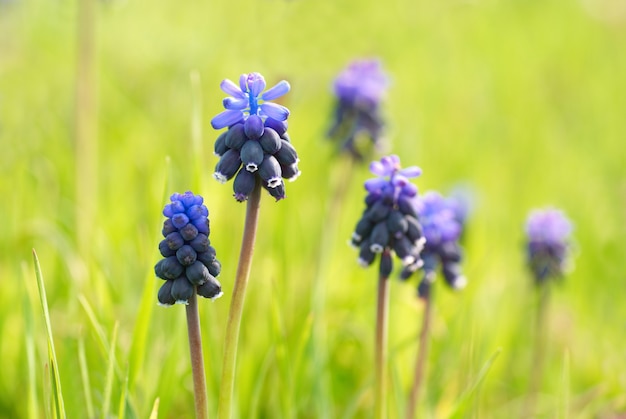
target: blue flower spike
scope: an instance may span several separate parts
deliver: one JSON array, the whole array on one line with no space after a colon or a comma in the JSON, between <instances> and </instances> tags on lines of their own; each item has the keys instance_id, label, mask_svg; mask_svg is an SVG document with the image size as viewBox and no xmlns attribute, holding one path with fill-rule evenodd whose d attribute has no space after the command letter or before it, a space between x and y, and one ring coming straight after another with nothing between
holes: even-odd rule
<instances>
[{"instance_id":1,"label":"blue flower spike","mask_svg":"<svg viewBox=\"0 0 626 419\"><path fill-rule=\"evenodd\" d=\"M235 177L233 185L235 199L241 202L247 200L257 181L278 201L285 198L284 178L293 182L301 173L297 166L299 159L287 133L287 120L290 112L285 106L271 102L289 92L290 86L288 82L283 80L265 91L266 81L260 73L241 74L238 84L227 79L221 82L220 89L229 95L223 101L224 110L210 121L214 129L229 128L226 132L219 136L214 147L215 152L220 158L216 166L214 176L222 184Z\"/></svg>"},{"instance_id":2,"label":"blue flower spike","mask_svg":"<svg viewBox=\"0 0 626 419\"><path fill-rule=\"evenodd\" d=\"M370 171L378 177L367 180L364 185L367 192L365 201L366 207L352 234L351 244L359 249L358 263L365 267L372 264L378 254L389 254L392 250L401 261L404 270L409 270L413 272L422 266L421 251L425 242L417 212L416 201L418 193L417 187L411 183L409 179L421 176L421 168L414 166L402 169L398 155L385 156L379 161L375 161L370 164ZM392 272L392 260L386 257L381 263L381 269L386 272Z\"/></svg>"},{"instance_id":3,"label":"blue flower spike","mask_svg":"<svg viewBox=\"0 0 626 419\"><path fill-rule=\"evenodd\" d=\"M170 198L171 202L164 207L163 214L167 217L164 223L162 231L164 238L159 245L160 252L163 257L154 267L156 276L165 281L158 293L159 305L168 306L175 304L186 304L194 292L206 298L213 299L220 297L222 293L221 286L216 277L220 274L221 266L216 257L216 251L211 245L209 240L210 226L208 217L209 213L207 208L203 203L203 197L188 191L183 194L177 193L172 194Z\"/></svg>"},{"instance_id":4,"label":"blue flower spike","mask_svg":"<svg viewBox=\"0 0 626 419\"><path fill-rule=\"evenodd\" d=\"M341 150L349 153L355 160L362 161L372 149L381 149L383 138L384 123L381 113L381 104L389 85L389 80L383 69L380 61L376 59L360 59L350 63L334 80L333 89L336 100L333 124L327 134L329 138L339 143ZM364 139L369 141L360 141Z\"/></svg>"},{"instance_id":5,"label":"blue flower spike","mask_svg":"<svg viewBox=\"0 0 626 419\"><path fill-rule=\"evenodd\" d=\"M430 287L435 279L438 268L448 286L455 290L463 289L467 283L467 279L462 273L461 265L462 257L462 251L459 242L463 228L457 216L458 211L455 200L445 198L436 191L428 191L417 199L417 207L426 242L422 252L424 276L418 286L418 293L420 297L429 297ZM406 271L401 275L407 278L413 273Z\"/></svg>"},{"instance_id":6,"label":"blue flower spike","mask_svg":"<svg viewBox=\"0 0 626 419\"><path fill-rule=\"evenodd\" d=\"M562 278L568 267L571 245L571 234L573 230L573 225L563 211L553 208L537 209L531 211L526 222L526 230L527 244L526 248L527 263L533 275L537 285L541 285L551 279L558 279Z\"/></svg>"}]
</instances>

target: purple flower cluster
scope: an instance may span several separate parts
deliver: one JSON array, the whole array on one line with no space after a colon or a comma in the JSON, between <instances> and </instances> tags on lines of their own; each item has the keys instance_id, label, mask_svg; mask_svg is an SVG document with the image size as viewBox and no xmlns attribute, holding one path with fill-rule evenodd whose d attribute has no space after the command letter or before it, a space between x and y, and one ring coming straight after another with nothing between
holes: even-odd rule
<instances>
[{"instance_id":1,"label":"purple flower cluster","mask_svg":"<svg viewBox=\"0 0 626 419\"><path fill-rule=\"evenodd\" d=\"M565 270L570 245L569 241L573 228L572 224L563 212L557 209L550 208L541 210L533 210L529 215L526 224L527 246L527 263L535 278L536 283L540 284L551 278L561 278Z\"/></svg>"},{"instance_id":2,"label":"purple flower cluster","mask_svg":"<svg viewBox=\"0 0 626 419\"><path fill-rule=\"evenodd\" d=\"M285 187L283 179L294 180L301 174L298 168L299 159L287 132L287 119L290 113L286 107L270 102L288 92L290 88L288 81L282 81L265 91L266 83L262 75L258 73L241 74L238 85L227 79L221 82L220 88L230 96L223 100L223 106L227 109L210 120L214 129L229 128L220 135L215 142L214 151L220 158L215 169L214 178L223 183L235 177L233 185L235 199L241 202L247 200L257 182L261 182L264 188L277 200L285 198Z\"/></svg>"},{"instance_id":3,"label":"purple flower cluster","mask_svg":"<svg viewBox=\"0 0 626 419\"><path fill-rule=\"evenodd\" d=\"M422 265L420 255L424 242L422 228L420 224L416 205L417 187L410 182L410 178L418 177L421 173L421 169L415 166L402 169L397 155L391 155L371 163L370 171L378 177L365 181L365 188L368 193L365 200L366 208L355 228L351 241L352 245L359 247L359 263L363 266L368 266L372 264L377 253L384 254L381 263L381 274L388 276L392 269L391 260L388 255L392 249L402 262L403 268L402 275L408 276Z\"/></svg>"},{"instance_id":4,"label":"purple flower cluster","mask_svg":"<svg viewBox=\"0 0 626 419\"><path fill-rule=\"evenodd\" d=\"M389 83L388 77L383 70L379 60L371 59L354 61L338 75L334 82L334 92L337 99L333 124L328 133L329 137L341 143L341 147L358 160L362 160L365 156L366 145L360 143L359 140L363 133L375 147L379 146L382 139L383 125L383 120L380 114L380 103L387 90Z\"/></svg>"},{"instance_id":5,"label":"purple flower cluster","mask_svg":"<svg viewBox=\"0 0 626 419\"><path fill-rule=\"evenodd\" d=\"M164 238L159 244L159 249L163 258L155 266L155 275L165 281L158 293L158 300L160 304L168 306L177 303L186 303L196 290L198 294L206 298L214 299L222 295L221 286L216 277L220 274L221 266L216 257L216 251L210 244L209 236L210 230L207 207L203 203L203 198L188 191L183 194L175 193L170 197L171 202L164 207L163 213L167 218L164 222L162 232Z\"/></svg>"},{"instance_id":6,"label":"purple flower cluster","mask_svg":"<svg viewBox=\"0 0 626 419\"><path fill-rule=\"evenodd\" d=\"M462 226L459 220L457 205L454 200L448 199L433 191L429 191L418 198L417 207L426 242L422 252L424 276L419 285L418 289L419 295L423 297L428 296L430 286L434 280L436 270L440 267L446 283L454 289L462 289L466 284L466 278L462 275L460 263L462 258L462 253L458 241L462 232Z\"/></svg>"}]
</instances>

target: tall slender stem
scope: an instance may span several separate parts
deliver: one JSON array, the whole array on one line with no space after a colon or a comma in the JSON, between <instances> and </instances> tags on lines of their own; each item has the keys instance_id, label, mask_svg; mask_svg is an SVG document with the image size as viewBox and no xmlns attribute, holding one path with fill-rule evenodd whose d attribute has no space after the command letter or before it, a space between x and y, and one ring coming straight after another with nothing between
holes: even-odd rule
<instances>
[{"instance_id":1,"label":"tall slender stem","mask_svg":"<svg viewBox=\"0 0 626 419\"><path fill-rule=\"evenodd\" d=\"M388 319L389 284L388 277L380 275L378 283L377 304L375 354L375 406L374 417L377 419L382 419L386 417L386 373L387 351Z\"/></svg>"},{"instance_id":2,"label":"tall slender stem","mask_svg":"<svg viewBox=\"0 0 626 419\"><path fill-rule=\"evenodd\" d=\"M196 419L208 419L208 406L206 380L203 356L199 316L198 312L197 295L195 290L186 307L186 312L190 353L194 388L195 402Z\"/></svg>"},{"instance_id":3,"label":"tall slender stem","mask_svg":"<svg viewBox=\"0 0 626 419\"><path fill-rule=\"evenodd\" d=\"M413 382L409 398L408 406L406 414L406 419L412 419L415 417L420 391L422 385L426 363L428 348L428 340L432 315L432 287L429 287L429 292L423 297L424 305L424 311L419 339L419 344L415 366Z\"/></svg>"},{"instance_id":4,"label":"tall slender stem","mask_svg":"<svg viewBox=\"0 0 626 419\"><path fill-rule=\"evenodd\" d=\"M258 181L247 202L246 216L241 249L227 324L224 350L222 376L218 404L218 418L223 419L230 419L231 415L237 352L239 333L245 297L245 292L248 281L256 236L260 203L261 186Z\"/></svg>"},{"instance_id":5,"label":"tall slender stem","mask_svg":"<svg viewBox=\"0 0 626 419\"><path fill-rule=\"evenodd\" d=\"M527 402L524 408L525 412L523 417L533 417L534 413L537 395L541 386L541 382L543 374L543 367L545 356L545 348L546 338L545 336L547 309L549 294L549 283L540 283L537 288L538 299L535 322L535 336L531 368L532 374L531 376Z\"/></svg>"}]
</instances>

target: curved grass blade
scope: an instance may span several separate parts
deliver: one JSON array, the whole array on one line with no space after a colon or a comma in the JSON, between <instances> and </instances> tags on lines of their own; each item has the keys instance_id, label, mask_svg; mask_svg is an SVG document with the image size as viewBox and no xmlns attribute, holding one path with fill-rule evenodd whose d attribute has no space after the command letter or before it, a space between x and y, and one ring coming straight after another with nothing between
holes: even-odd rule
<instances>
[{"instance_id":1,"label":"curved grass blade","mask_svg":"<svg viewBox=\"0 0 626 419\"><path fill-rule=\"evenodd\" d=\"M85 405L87 412L88 417L93 418L95 417L95 413L93 404L93 400L89 376L89 371L87 363L85 354L84 341L81 335L78 342L78 358L81 376L85 398Z\"/></svg>"},{"instance_id":2,"label":"curved grass blade","mask_svg":"<svg viewBox=\"0 0 626 419\"><path fill-rule=\"evenodd\" d=\"M49 312L43 277L36 251L32 249L37 283L46 329L50 371L51 387L55 413L57 418L66 418L64 403L58 369L58 364L55 351Z\"/></svg>"},{"instance_id":3,"label":"curved grass blade","mask_svg":"<svg viewBox=\"0 0 626 419\"><path fill-rule=\"evenodd\" d=\"M110 409L110 405L114 379L116 367L116 362L115 351L118 329L119 325L117 321L114 326L111 343L109 350L108 359L108 363L105 389L103 399L102 415L102 419L107 419L111 415Z\"/></svg>"}]
</instances>

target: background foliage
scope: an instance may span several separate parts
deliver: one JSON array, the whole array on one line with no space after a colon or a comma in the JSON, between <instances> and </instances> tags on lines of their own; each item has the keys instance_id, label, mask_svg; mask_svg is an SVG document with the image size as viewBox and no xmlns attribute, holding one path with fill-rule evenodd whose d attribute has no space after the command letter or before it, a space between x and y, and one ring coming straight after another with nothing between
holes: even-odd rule
<instances>
[{"instance_id":1,"label":"background foliage","mask_svg":"<svg viewBox=\"0 0 626 419\"><path fill-rule=\"evenodd\" d=\"M91 4L94 15L79 18L77 2L30 0L0 1L0 221L0 417L40 417L49 409L46 337L30 250L37 249L45 282L66 410L70 417L148 417L157 399L159 418L190 417L193 403L183 309L156 307L157 280L153 274L162 220L161 210L170 192L190 190L204 195L211 213L212 240L222 264L223 299L201 303L210 402L214 411L219 383L222 343L245 208L232 199L231 187L212 180L214 132L207 121L222 108L219 81L252 71L262 72L270 84L286 78L293 87L282 103L291 108L290 134L300 153L302 177L287 186L288 199L277 204L264 193L258 240L242 327L237 386L239 417L368 417L372 404L371 392L376 272L357 267L356 252L345 244L363 208L362 182L369 177L366 165L350 167L324 138L332 111L331 83L334 76L353 58L379 56L393 81L385 106L389 139L387 151L399 154L405 165L421 165L420 189L448 192L457 184L470 185L476 201L465 238L467 290L455 294L438 284L426 393L420 408L425 417L512 417L521 411L529 381L535 296L523 263L523 223L529 209L553 204L565 210L576 225L577 252L574 271L554 289L547 322L550 337L545 374L538 403L540 417L614 417L626 411L626 305L619 303L626 289L624 262L626 230L626 8L620 0L331 1L281 0L191 2L113 0ZM390 415L399 416L410 384L422 307L415 297L415 283L392 282L390 325ZM500 350L481 386L469 392L487 361ZM333 191L345 185L340 206L328 214ZM75 95L82 82L88 98Z\"/></svg>"}]
</instances>

